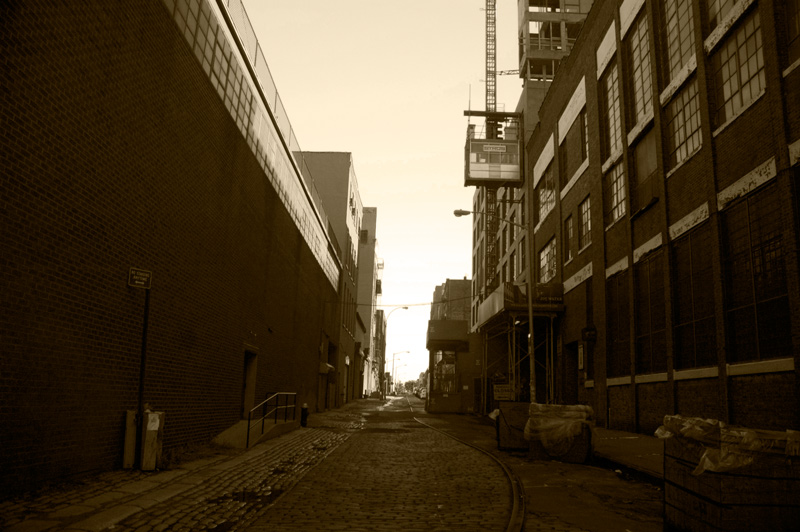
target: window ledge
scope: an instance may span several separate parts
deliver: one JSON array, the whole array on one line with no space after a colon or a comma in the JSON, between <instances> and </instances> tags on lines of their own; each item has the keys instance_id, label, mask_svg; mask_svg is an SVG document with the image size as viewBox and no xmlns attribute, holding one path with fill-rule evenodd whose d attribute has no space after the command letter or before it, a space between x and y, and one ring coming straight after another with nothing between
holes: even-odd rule
<instances>
[{"instance_id":1,"label":"window ledge","mask_svg":"<svg viewBox=\"0 0 800 532\"><path fill-rule=\"evenodd\" d=\"M659 197L653 197L647 204L639 209L635 212L630 217L632 221L640 216L654 205L659 201Z\"/></svg>"},{"instance_id":2,"label":"window ledge","mask_svg":"<svg viewBox=\"0 0 800 532\"><path fill-rule=\"evenodd\" d=\"M620 221L624 219L625 215L623 213L623 215L619 217L615 220L605 227L605 232L607 232L614 226L621 222Z\"/></svg>"},{"instance_id":3,"label":"window ledge","mask_svg":"<svg viewBox=\"0 0 800 532\"><path fill-rule=\"evenodd\" d=\"M570 258L562 265L566 266L570 265L574 260L574 258Z\"/></svg>"},{"instance_id":4,"label":"window ledge","mask_svg":"<svg viewBox=\"0 0 800 532\"><path fill-rule=\"evenodd\" d=\"M622 149L618 149L609 156L603 164L601 169L602 173L605 173L622 157L623 153Z\"/></svg>"},{"instance_id":5,"label":"window ledge","mask_svg":"<svg viewBox=\"0 0 800 532\"><path fill-rule=\"evenodd\" d=\"M638 384L642 383L665 382L668 380L668 376L666 372L661 373L645 374L635 376L635 382Z\"/></svg>"},{"instance_id":6,"label":"window ledge","mask_svg":"<svg viewBox=\"0 0 800 532\"><path fill-rule=\"evenodd\" d=\"M571 189L583 174L588 168L589 161L587 157L576 171L565 187L561 190L560 195L560 199L563 200L566 195Z\"/></svg>"},{"instance_id":7,"label":"window ledge","mask_svg":"<svg viewBox=\"0 0 800 532\"><path fill-rule=\"evenodd\" d=\"M608 378L606 382L607 387L627 385L631 384L632 380L631 376L627 376L623 377Z\"/></svg>"},{"instance_id":8,"label":"window ledge","mask_svg":"<svg viewBox=\"0 0 800 532\"><path fill-rule=\"evenodd\" d=\"M793 63L793 64L788 67L782 72L782 76L785 78L795 70L799 68L800 68L800 58Z\"/></svg>"},{"instance_id":9,"label":"window ledge","mask_svg":"<svg viewBox=\"0 0 800 532\"><path fill-rule=\"evenodd\" d=\"M700 143L696 149L692 152L687 155L686 158L681 161L673 168L669 170L666 174L666 179L668 179L697 154L701 151L703 146L702 141L702 132L700 142Z\"/></svg>"},{"instance_id":10,"label":"window ledge","mask_svg":"<svg viewBox=\"0 0 800 532\"><path fill-rule=\"evenodd\" d=\"M704 42L704 47L707 54L711 54L716 46L721 42L728 32L736 23L754 2L756 0L746 0L735 3L723 20L719 22L717 26L706 39Z\"/></svg>"},{"instance_id":11,"label":"window ledge","mask_svg":"<svg viewBox=\"0 0 800 532\"><path fill-rule=\"evenodd\" d=\"M661 93L659 97L659 100L662 106L665 106L680 89L689 78L696 70L697 66L696 53L687 62L670 83Z\"/></svg>"},{"instance_id":12,"label":"window ledge","mask_svg":"<svg viewBox=\"0 0 800 532\"><path fill-rule=\"evenodd\" d=\"M715 378L719 376L719 371L717 367L707 367L703 368L696 368L673 371L673 380L677 381L682 380L686 380L710 378Z\"/></svg>"},{"instance_id":13,"label":"window ledge","mask_svg":"<svg viewBox=\"0 0 800 532\"><path fill-rule=\"evenodd\" d=\"M721 125L712 133L712 137L716 137L718 135L724 130L738 118L744 114L747 110L757 102L766 94L766 90L762 89L759 94L744 106L733 116L729 118L726 122Z\"/></svg>"},{"instance_id":14,"label":"window ledge","mask_svg":"<svg viewBox=\"0 0 800 532\"><path fill-rule=\"evenodd\" d=\"M591 242L590 242L578 250L578 255L582 254L584 251L591 247Z\"/></svg>"},{"instance_id":15,"label":"window ledge","mask_svg":"<svg viewBox=\"0 0 800 532\"><path fill-rule=\"evenodd\" d=\"M584 387L587 388L594 388L595 382L594 384L594 380L586 380L584 383Z\"/></svg>"},{"instance_id":16,"label":"window ledge","mask_svg":"<svg viewBox=\"0 0 800 532\"><path fill-rule=\"evenodd\" d=\"M654 114L651 107L642 119L640 119L636 125L628 132L627 137L628 146L632 147L648 128L654 119Z\"/></svg>"},{"instance_id":17,"label":"window ledge","mask_svg":"<svg viewBox=\"0 0 800 532\"><path fill-rule=\"evenodd\" d=\"M751 362L732 364L727 364L727 372L728 376L747 375L766 373L787 372L794 371L795 367L793 358L783 358L781 359L775 359Z\"/></svg>"}]
</instances>

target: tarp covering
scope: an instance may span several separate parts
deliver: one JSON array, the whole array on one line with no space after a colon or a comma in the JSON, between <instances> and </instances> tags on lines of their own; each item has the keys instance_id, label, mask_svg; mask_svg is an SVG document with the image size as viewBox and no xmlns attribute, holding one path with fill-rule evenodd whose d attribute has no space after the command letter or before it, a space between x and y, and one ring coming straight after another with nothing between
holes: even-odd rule
<instances>
[{"instance_id":1,"label":"tarp covering","mask_svg":"<svg viewBox=\"0 0 800 532\"><path fill-rule=\"evenodd\" d=\"M698 465L691 474L700 476L704 471L721 472L730 471L750 464L761 454L775 454L795 457L800 456L800 431L789 430L783 431L771 431L728 425L718 420L695 418L687 418L677 415L666 415L662 426L655 431L656 436L663 439L675 437L684 438L704 447Z\"/></svg>"},{"instance_id":2,"label":"tarp covering","mask_svg":"<svg viewBox=\"0 0 800 532\"><path fill-rule=\"evenodd\" d=\"M594 424L593 409L587 405L553 405L532 403L529 408L529 418L526 424L524 434L525 439L529 441L533 440L540 441L545 449L549 451L557 447L561 448L571 446L574 439L582 433L584 426L590 427Z\"/></svg>"}]
</instances>

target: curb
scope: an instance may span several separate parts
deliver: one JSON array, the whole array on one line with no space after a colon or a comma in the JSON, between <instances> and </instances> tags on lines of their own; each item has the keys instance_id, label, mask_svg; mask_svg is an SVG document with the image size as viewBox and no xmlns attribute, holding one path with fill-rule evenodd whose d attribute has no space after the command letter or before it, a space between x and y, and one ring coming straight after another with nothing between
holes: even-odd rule
<instances>
[{"instance_id":1,"label":"curb","mask_svg":"<svg viewBox=\"0 0 800 532\"><path fill-rule=\"evenodd\" d=\"M499 465L504 472L509 482L512 493L512 508L506 532L523 532L524 528L526 512L525 505L525 494L523 484L510 468L499 459L491 453L482 448L460 439L442 430L432 426L422 421L418 418L414 416L414 420L427 427L445 435L458 442L477 450L491 458Z\"/></svg>"}]
</instances>

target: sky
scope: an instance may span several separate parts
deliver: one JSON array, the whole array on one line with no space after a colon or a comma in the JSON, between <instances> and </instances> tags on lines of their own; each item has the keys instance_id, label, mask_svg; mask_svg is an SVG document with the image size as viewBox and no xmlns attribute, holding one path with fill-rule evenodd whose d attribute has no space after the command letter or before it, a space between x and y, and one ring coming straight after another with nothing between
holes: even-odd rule
<instances>
[{"instance_id":1,"label":"sky","mask_svg":"<svg viewBox=\"0 0 800 532\"><path fill-rule=\"evenodd\" d=\"M434 288L449 279L471 278L471 218L455 218L453 209L471 209L474 188L463 186L464 146L469 118L464 116L465 109L485 110L485 0L244 0L244 4L300 146L303 151L351 152L363 206L376 207L379 256L384 262L380 308L391 314L387 324L387 372L394 364L397 381L415 380L428 366L428 354L425 341ZM517 69L516 0L496 0L496 71ZM523 84L517 76L497 76L497 110L514 110ZM482 119L470 120L481 128Z\"/></svg>"}]
</instances>

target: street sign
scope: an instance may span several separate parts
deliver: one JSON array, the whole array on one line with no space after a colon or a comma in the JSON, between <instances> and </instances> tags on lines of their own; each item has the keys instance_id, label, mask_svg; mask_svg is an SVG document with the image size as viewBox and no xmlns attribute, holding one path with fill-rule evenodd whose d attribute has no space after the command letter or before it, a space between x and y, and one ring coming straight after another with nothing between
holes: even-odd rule
<instances>
[{"instance_id":1,"label":"street sign","mask_svg":"<svg viewBox=\"0 0 800 532\"><path fill-rule=\"evenodd\" d=\"M493 388L494 394L494 399L497 401L513 401L514 399L512 387L510 384L494 384Z\"/></svg>"},{"instance_id":2,"label":"street sign","mask_svg":"<svg viewBox=\"0 0 800 532\"><path fill-rule=\"evenodd\" d=\"M151 289L151 284L152 272L131 267L129 271L128 285L132 287L146 289Z\"/></svg>"}]
</instances>

